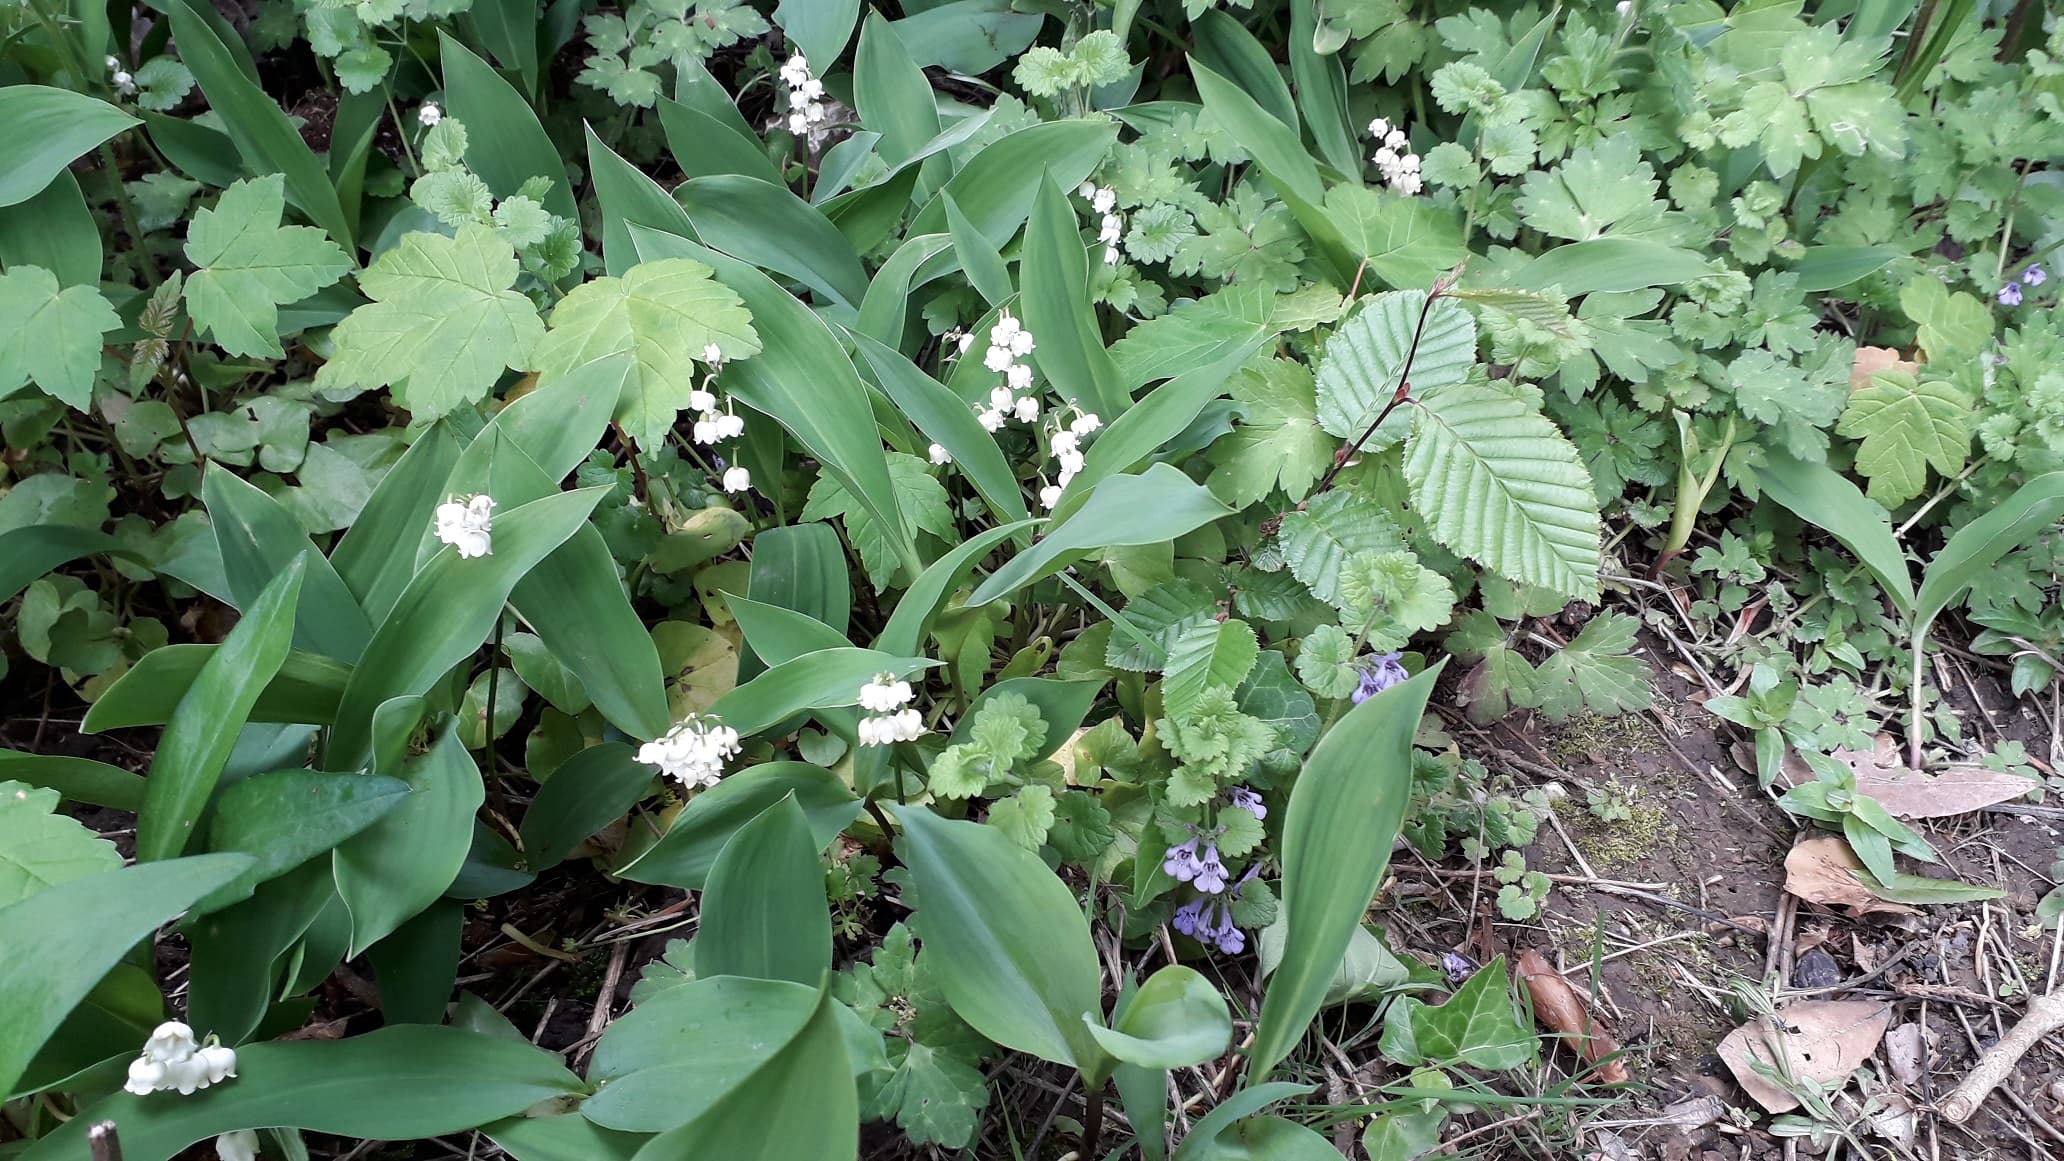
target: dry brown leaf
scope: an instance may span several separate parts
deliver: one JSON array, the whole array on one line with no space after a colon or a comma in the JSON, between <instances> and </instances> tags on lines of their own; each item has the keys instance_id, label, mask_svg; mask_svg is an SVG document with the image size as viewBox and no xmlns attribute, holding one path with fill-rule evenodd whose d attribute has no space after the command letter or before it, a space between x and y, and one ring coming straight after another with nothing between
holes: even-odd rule
<instances>
[{"instance_id":1,"label":"dry brown leaf","mask_svg":"<svg viewBox=\"0 0 2064 1161\"><path fill-rule=\"evenodd\" d=\"M1897 370L1911 373L1917 371L1917 364L1904 358L1896 349L1883 347L1859 346L1855 352L1850 379L1850 386L1853 391L1868 385L1871 375L1879 371Z\"/></svg>"},{"instance_id":2,"label":"dry brown leaf","mask_svg":"<svg viewBox=\"0 0 2064 1161\"><path fill-rule=\"evenodd\" d=\"M1862 866L1845 841L1837 836L1828 835L1806 839L1795 846L1785 859L1785 890L1807 902L1844 907L1859 917L1874 914L1917 914L1916 909L1879 898L1868 889L1857 873Z\"/></svg>"},{"instance_id":3,"label":"dry brown leaf","mask_svg":"<svg viewBox=\"0 0 2064 1161\"><path fill-rule=\"evenodd\" d=\"M1911 1088L1919 1087L1924 1069L1923 1064L1926 1036L1921 1023L1909 1021L1889 1030L1884 1039L1884 1047L1891 1074L1901 1085Z\"/></svg>"},{"instance_id":4,"label":"dry brown leaf","mask_svg":"<svg viewBox=\"0 0 2064 1161\"><path fill-rule=\"evenodd\" d=\"M1529 992L1536 1019L1588 1062L1598 1064L1596 1075L1604 1084L1626 1083L1630 1078L1623 1060L1615 1059L1599 1063L1601 1059L1619 1051L1620 1046L1602 1022L1594 1019L1580 995L1538 950L1529 949L1517 960L1516 973Z\"/></svg>"},{"instance_id":5,"label":"dry brown leaf","mask_svg":"<svg viewBox=\"0 0 2064 1161\"><path fill-rule=\"evenodd\" d=\"M1858 767L1857 789L1880 802L1892 816L1907 819L1939 818L1967 813L2025 796L2043 784L2025 777L1972 764L1955 764L1944 767L1939 774L1918 773L1903 767Z\"/></svg>"},{"instance_id":6,"label":"dry brown leaf","mask_svg":"<svg viewBox=\"0 0 2064 1161\"><path fill-rule=\"evenodd\" d=\"M1782 1008L1774 1019L1760 1018L1732 1031L1721 1042L1717 1051L1745 1092L1770 1113L1784 1113L1800 1106L1797 1097L1756 1071L1757 1062L1793 1079L1827 1085L1844 1081L1874 1053L1891 1020L1890 1005L1868 1001L1805 1001Z\"/></svg>"}]
</instances>

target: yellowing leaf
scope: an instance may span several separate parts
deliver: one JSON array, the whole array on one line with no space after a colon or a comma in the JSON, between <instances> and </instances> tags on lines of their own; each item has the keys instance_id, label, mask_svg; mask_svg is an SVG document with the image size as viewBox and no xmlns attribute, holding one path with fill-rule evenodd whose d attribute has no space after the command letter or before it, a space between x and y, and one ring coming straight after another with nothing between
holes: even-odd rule
<instances>
[{"instance_id":1,"label":"yellowing leaf","mask_svg":"<svg viewBox=\"0 0 2064 1161\"><path fill-rule=\"evenodd\" d=\"M1871 376L1869 384L1853 393L1836 429L1839 434L1863 440L1857 451L1856 468L1869 479L1868 496L1890 509L1923 493L1930 465L1944 477L1954 476L1963 467L1971 438L1966 425L1971 412L1971 401L1947 381L1920 381L1911 373L1885 370Z\"/></svg>"},{"instance_id":2,"label":"yellowing leaf","mask_svg":"<svg viewBox=\"0 0 2064 1161\"><path fill-rule=\"evenodd\" d=\"M659 446L698 382L697 362L708 345L717 345L726 360L751 356L762 348L748 312L735 292L714 279L710 267L688 258L672 258L636 265L622 277L598 278L572 291L553 309L552 328L537 351L536 364L545 381L580 365L619 352L634 352L637 371L617 405L616 418L643 446Z\"/></svg>"},{"instance_id":3,"label":"yellowing leaf","mask_svg":"<svg viewBox=\"0 0 2064 1161\"><path fill-rule=\"evenodd\" d=\"M238 182L225 189L215 207L194 213L184 249L189 260L199 267L185 282L186 303L196 325L209 332L216 343L234 355L280 358L284 353L277 337L277 305L296 302L337 281L352 267L349 258L320 228L279 225L284 206L284 180L275 174Z\"/></svg>"},{"instance_id":4,"label":"yellowing leaf","mask_svg":"<svg viewBox=\"0 0 2064 1161\"><path fill-rule=\"evenodd\" d=\"M360 277L360 288L375 301L354 311L332 332L336 350L315 381L320 388L389 386L419 421L486 397L505 368L528 369L545 330L530 299L511 289L519 271L514 251L490 226L466 225L453 237L421 232L407 235Z\"/></svg>"}]
</instances>

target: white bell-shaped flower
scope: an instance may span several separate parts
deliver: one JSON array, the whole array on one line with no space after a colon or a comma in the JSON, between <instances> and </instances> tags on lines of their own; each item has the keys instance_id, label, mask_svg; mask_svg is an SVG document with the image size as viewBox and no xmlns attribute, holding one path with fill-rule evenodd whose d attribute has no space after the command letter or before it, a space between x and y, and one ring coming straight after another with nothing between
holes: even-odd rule
<instances>
[{"instance_id":1,"label":"white bell-shaped flower","mask_svg":"<svg viewBox=\"0 0 2064 1161\"><path fill-rule=\"evenodd\" d=\"M999 385L991 389L989 396L989 402L992 409L1003 410L1010 408L1015 402L1015 396L1010 386L1006 385Z\"/></svg>"},{"instance_id":2,"label":"white bell-shaped flower","mask_svg":"<svg viewBox=\"0 0 2064 1161\"><path fill-rule=\"evenodd\" d=\"M427 102L418 108L418 116L419 124L426 128L435 126L441 122L443 114L441 109L437 104Z\"/></svg>"},{"instance_id":3,"label":"white bell-shaped flower","mask_svg":"<svg viewBox=\"0 0 2064 1161\"><path fill-rule=\"evenodd\" d=\"M1014 410L1015 418L1021 423L1029 424L1037 421L1039 417L1041 408L1040 402L1036 396L1027 395L1019 398L1016 402Z\"/></svg>"},{"instance_id":4,"label":"white bell-shaped flower","mask_svg":"<svg viewBox=\"0 0 2064 1161\"><path fill-rule=\"evenodd\" d=\"M732 466L725 471L722 478L722 487L726 493L738 493L750 490L751 480L749 470L741 466Z\"/></svg>"},{"instance_id":5,"label":"white bell-shaped flower","mask_svg":"<svg viewBox=\"0 0 2064 1161\"><path fill-rule=\"evenodd\" d=\"M1078 415L1069 425L1069 431L1077 437L1093 433L1102 427L1102 423L1099 417L1093 413L1084 412Z\"/></svg>"},{"instance_id":6,"label":"white bell-shaped flower","mask_svg":"<svg viewBox=\"0 0 2064 1161\"><path fill-rule=\"evenodd\" d=\"M635 755L637 762L658 766L663 775L674 778L690 788L711 786L721 778L724 761L740 752L738 733L710 715L691 715L659 738L644 744Z\"/></svg>"},{"instance_id":7,"label":"white bell-shaped flower","mask_svg":"<svg viewBox=\"0 0 2064 1161\"><path fill-rule=\"evenodd\" d=\"M1005 370L1006 384L1011 392L1029 390L1033 380L1033 371L1029 366L1021 363L1013 363Z\"/></svg>"},{"instance_id":8,"label":"white bell-shaped flower","mask_svg":"<svg viewBox=\"0 0 2064 1161\"><path fill-rule=\"evenodd\" d=\"M690 390L688 398L689 409L699 412L714 412L717 407L717 398L712 392L699 388Z\"/></svg>"},{"instance_id":9,"label":"white bell-shaped flower","mask_svg":"<svg viewBox=\"0 0 2064 1161\"><path fill-rule=\"evenodd\" d=\"M713 369L720 367L724 361L723 351L715 342L706 345L702 353L702 360Z\"/></svg>"},{"instance_id":10,"label":"white bell-shaped flower","mask_svg":"<svg viewBox=\"0 0 2064 1161\"><path fill-rule=\"evenodd\" d=\"M991 372L1003 373L1013 364L1014 360L1008 345L991 343L984 356L984 367Z\"/></svg>"},{"instance_id":11,"label":"white bell-shaped flower","mask_svg":"<svg viewBox=\"0 0 2064 1161\"><path fill-rule=\"evenodd\" d=\"M1040 488L1039 499L1043 508L1048 511L1054 510L1057 506L1064 490L1063 486L1056 484L1049 484Z\"/></svg>"},{"instance_id":12,"label":"white bell-shaped flower","mask_svg":"<svg viewBox=\"0 0 2064 1161\"><path fill-rule=\"evenodd\" d=\"M453 546L460 558L467 559L490 555L492 549L491 531L494 502L487 494L456 496L439 505L434 511L435 535L440 542Z\"/></svg>"},{"instance_id":13,"label":"white bell-shaped flower","mask_svg":"<svg viewBox=\"0 0 2064 1161\"><path fill-rule=\"evenodd\" d=\"M931 463L935 465L946 465L953 462L950 452L941 444L934 442L929 445L928 456Z\"/></svg>"},{"instance_id":14,"label":"white bell-shaped flower","mask_svg":"<svg viewBox=\"0 0 2064 1161\"><path fill-rule=\"evenodd\" d=\"M243 1129L220 1134L215 1139L214 1148L219 1161L257 1161L259 1154L259 1142L255 1130Z\"/></svg>"},{"instance_id":15,"label":"white bell-shaped flower","mask_svg":"<svg viewBox=\"0 0 2064 1161\"><path fill-rule=\"evenodd\" d=\"M980 409L977 414L978 421L985 430L994 433L1001 430L1007 419L1007 413L1000 409Z\"/></svg>"}]
</instances>

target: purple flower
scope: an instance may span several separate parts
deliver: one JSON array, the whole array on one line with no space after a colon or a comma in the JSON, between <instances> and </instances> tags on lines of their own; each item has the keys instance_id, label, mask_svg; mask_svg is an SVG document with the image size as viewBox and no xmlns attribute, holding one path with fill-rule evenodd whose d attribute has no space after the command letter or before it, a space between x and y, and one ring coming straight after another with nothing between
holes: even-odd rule
<instances>
[{"instance_id":1,"label":"purple flower","mask_svg":"<svg viewBox=\"0 0 2064 1161\"><path fill-rule=\"evenodd\" d=\"M1215 945L1221 953L1231 955L1243 952L1247 937L1233 922L1231 905L1199 897L1178 908L1169 922L1178 931L1208 946Z\"/></svg>"},{"instance_id":2,"label":"purple flower","mask_svg":"<svg viewBox=\"0 0 2064 1161\"><path fill-rule=\"evenodd\" d=\"M2045 282L2047 277L2046 272L2041 265L2031 265L2020 276L2021 282L2031 287L2041 285Z\"/></svg>"},{"instance_id":3,"label":"purple flower","mask_svg":"<svg viewBox=\"0 0 2064 1161\"><path fill-rule=\"evenodd\" d=\"M1185 843L1167 848L1163 866L1164 871L1180 882L1189 882L1201 873L1196 854L1197 839L1193 837ZM1211 857L1215 863L1215 852Z\"/></svg>"},{"instance_id":4,"label":"purple flower","mask_svg":"<svg viewBox=\"0 0 2064 1161\"><path fill-rule=\"evenodd\" d=\"M1199 931L1205 927L1206 922L1203 912L1207 901L1199 897L1178 908L1172 917L1171 924L1179 933L1197 938Z\"/></svg>"},{"instance_id":5,"label":"purple flower","mask_svg":"<svg viewBox=\"0 0 2064 1161\"><path fill-rule=\"evenodd\" d=\"M1393 652L1375 657L1361 669L1358 686L1351 696L1352 702L1358 705L1375 695L1407 680L1410 676L1401 663L1401 653Z\"/></svg>"},{"instance_id":6,"label":"purple flower","mask_svg":"<svg viewBox=\"0 0 2064 1161\"><path fill-rule=\"evenodd\" d=\"M2024 299L2020 284L2010 282L1999 289L1997 299L2000 305L2011 307L2020 305Z\"/></svg>"},{"instance_id":7,"label":"purple flower","mask_svg":"<svg viewBox=\"0 0 2064 1161\"><path fill-rule=\"evenodd\" d=\"M1458 986L1467 980L1477 970L1477 966L1469 957L1457 952L1450 951L1443 955L1441 965L1449 984Z\"/></svg>"},{"instance_id":8,"label":"purple flower","mask_svg":"<svg viewBox=\"0 0 2064 1161\"><path fill-rule=\"evenodd\" d=\"M1258 820L1265 819L1267 815L1267 809L1258 793L1245 788L1235 787L1229 791L1231 807L1248 811Z\"/></svg>"},{"instance_id":9,"label":"purple flower","mask_svg":"<svg viewBox=\"0 0 2064 1161\"><path fill-rule=\"evenodd\" d=\"M1194 886L1201 892L1214 895L1223 891L1228 881L1229 872L1219 858L1215 844L1207 844L1202 857L1197 861L1194 872Z\"/></svg>"},{"instance_id":10,"label":"purple flower","mask_svg":"<svg viewBox=\"0 0 2064 1161\"><path fill-rule=\"evenodd\" d=\"M1246 939L1245 935L1233 922L1229 903L1220 912L1221 919L1219 925L1207 934L1215 941L1220 952L1229 955L1238 954L1244 950Z\"/></svg>"}]
</instances>

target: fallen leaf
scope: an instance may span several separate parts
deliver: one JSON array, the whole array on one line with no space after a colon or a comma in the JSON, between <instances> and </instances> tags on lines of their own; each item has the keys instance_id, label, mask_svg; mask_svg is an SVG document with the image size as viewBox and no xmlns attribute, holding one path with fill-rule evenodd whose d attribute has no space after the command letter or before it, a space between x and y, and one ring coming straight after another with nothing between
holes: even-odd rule
<instances>
[{"instance_id":1,"label":"fallen leaf","mask_svg":"<svg viewBox=\"0 0 2064 1161\"><path fill-rule=\"evenodd\" d=\"M1873 1055L1891 1020L1891 1005L1867 1001L1806 1001L1786 1006L1773 1018L1759 1018L1732 1031L1721 1041L1717 1051L1745 1092L1768 1112L1783 1113L1799 1107L1800 1101L1787 1090L1755 1070L1758 1063L1779 1075L1829 1086L1843 1082Z\"/></svg>"},{"instance_id":2,"label":"fallen leaf","mask_svg":"<svg viewBox=\"0 0 2064 1161\"><path fill-rule=\"evenodd\" d=\"M1625 1083L1631 1078L1622 1059L1599 1061L1619 1051L1620 1046L1600 1021L1594 1020L1584 1002L1575 990L1538 950L1529 949L1520 956L1515 971L1528 991L1536 1019L1588 1062L1598 1065L1596 1073L1601 1082L1611 1084Z\"/></svg>"},{"instance_id":3,"label":"fallen leaf","mask_svg":"<svg viewBox=\"0 0 2064 1161\"><path fill-rule=\"evenodd\" d=\"M1716 1096L1706 1094L1681 1100L1664 1108L1659 1119L1664 1123L1683 1131L1702 1127L1717 1121L1725 1114L1725 1104Z\"/></svg>"},{"instance_id":4,"label":"fallen leaf","mask_svg":"<svg viewBox=\"0 0 2064 1161\"><path fill-rule=\"evenodd\" d=\"M1923 1026L1919 1022L1910 1021L1889 1029L1883 1041L1891 1075L1903 1086L1918 1087L1921 1083L1926 1036Z\"/></svg>"},{"instance_id":5,"label":"fallen leaf","mask_svg":"<svg viewBox=\"0 0 2064 1161\"><path fill-rule=\"evenodd\" d=\"M2019 798L2044 786L2033 779L1972 764L1952 764L1933 776L1901 767L1858 767L1857 789L1880 802L1892 816L1907 819L1939 818L1967 813Z\"/></svg>"},{"instance_id":6,"label":"fallen leaf","mask_svg":"<svg viewBox=\"0 0 2064 1161\"><path fill-rule=\"evenodd\" d=\"M1860 346L1855 351L1850 379L1851 391L1867 386L1873 374L1880 371L1895 370L1912 373L1918 369L1914 362L1903 357L1895 348Z\"/></svg>"},{"instance_id":7,"label":"fallen leaf","mask_svg":"<svg viewBox=\"0 0 2064 1161\"><path fill-rule=\"evenodd\" d=\"M1861 864L1843 838L1829 835L1806 839L1795 846L1786 857L1784 890L1807 902L1846 908L1859 917L1877 914L1917 914L1916 909L1881 899L1868 888L1860 875Z\"/></svg>"},{"instance_id":8,"label":"fallen leaf","mask_svg":"<svg viewBox=\"0 0 2064 1161\"><path fill-rule=\"evenodd\" d=\"M1903 1151L1911 1147L1916 1137L1920 1112L1911 1099L1899 1093L1887 1093L1873 1103L1865 1118L1867 1126L1873 1134L1891 1141Z\"/></svg>"}]
</instances>

